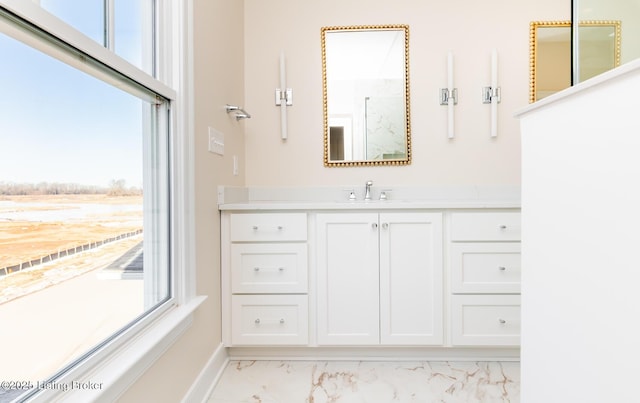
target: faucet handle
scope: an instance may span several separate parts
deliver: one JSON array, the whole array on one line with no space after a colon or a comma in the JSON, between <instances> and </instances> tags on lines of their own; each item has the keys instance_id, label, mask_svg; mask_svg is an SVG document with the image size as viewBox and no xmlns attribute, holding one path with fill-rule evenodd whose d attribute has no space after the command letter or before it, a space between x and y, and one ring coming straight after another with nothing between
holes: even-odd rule
<instances>
[{"instance_id":1,"label":"faucet handle","mask_svg":"<svg viewBox=\"0 0 640 403\"><path fill-rule=\"evenodd\" d=\"M389 195L388 193L392 190L388 189L382 189L379 196L379 200L384 201L389 199Z\"/></svg>"}]
</instances>

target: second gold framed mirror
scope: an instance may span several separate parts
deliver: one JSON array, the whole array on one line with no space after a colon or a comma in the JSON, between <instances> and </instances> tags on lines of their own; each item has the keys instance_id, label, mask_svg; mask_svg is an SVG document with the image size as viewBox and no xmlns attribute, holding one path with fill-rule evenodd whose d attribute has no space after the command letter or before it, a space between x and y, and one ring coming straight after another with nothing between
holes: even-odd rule
<instances>
[{"instance_id":1,"label":"second gold framed mirror","mask_svg":"<svg viewBox=\"0 0 640 403\"><path fill-rule=\"evenodd\" d=\"M572 66L571 53L571 21L535 21L530 23L530 82L529 101L534 102L571 86L572 82L571 75ZM579 26L579 51L578 68L579 76L577 81L581 82L620 65L621 31L621 21L580 21Z\"/></svg>"}]
</instances>

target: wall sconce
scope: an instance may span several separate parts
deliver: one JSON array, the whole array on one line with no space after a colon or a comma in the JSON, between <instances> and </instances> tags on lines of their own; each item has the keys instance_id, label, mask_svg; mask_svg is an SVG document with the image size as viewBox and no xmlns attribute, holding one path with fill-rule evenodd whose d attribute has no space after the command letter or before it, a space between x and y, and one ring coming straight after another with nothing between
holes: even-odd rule
<instances>
[{"instance_id":1,"label":"wall sconce","mask_svg":"<svg viewBox=\"0 0 640 403\"><path fill-rule=\"evenodd\" d=\"M450 139L454 138L454 106L458 101L458 95L457 90L454 86L453 81L453 55L451 51L449 51L447 61L447 88L440 88L440 105L447 105L448 119L448 138Z\"/></svg>"},{"instance_id":2,"label":"wall sconce","mask_svg":"<svg viewBox=\"0 0 640 403\"><path fill-rule=\"evenodd\" d=\"M280 88L275 89L275 105L281 107L281 139L286 140L288 136L287 131L287 112L286 107L292 105L292 89L286 87L286 69L284 52L281 52L280 57Z\"/></svg>"},{"instance_id":3,"label":"wall sconce","mask_svg":"<svg viewBox=\"0 0 640 403\"><path fill-rule=\"evenodd\" d=\"M497 105L501 100L501 93L500 88L498 85L498 61L497 50L493 48L491 59L491 87L483 87L482 92L482 102L485 104L491 104L491 137L497 137Z\"/></svg>"}]
</instances>

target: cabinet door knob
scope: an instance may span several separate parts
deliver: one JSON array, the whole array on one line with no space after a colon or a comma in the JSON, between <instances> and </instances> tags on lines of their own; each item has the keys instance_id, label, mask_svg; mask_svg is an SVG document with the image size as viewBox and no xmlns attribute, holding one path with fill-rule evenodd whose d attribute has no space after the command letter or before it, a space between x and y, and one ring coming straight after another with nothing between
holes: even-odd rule
<instances>
[{"instance_id":1,"label":"cabinet door knob","mask_svg":"<svg viewBox=\"0 0 640 403\"><path fill-rule=\"evenodd\" d=\"M373 229L377 229L378 228L378 224L376 223L372 223L372 227Z\"/></svg>"},{"instance_id":2,"label":"cabinet door knob","mask_svg":"<svg viewBox=\"0 0 640 403\"><path fill-rule=\"evenodd\" d=\"M500 266L497 268L501 271L505 271L506 269L506 267L504 266Z\"/></svg>"},{"instance_id":3,"label":"cabinet door knob","mask_svg":"<svg viewBox=\"0 0 640 403\"><path fill-rule=\"evenodd\" d=\"M387 229L389 225L388 223L383 223L382 226L383 229Z\"/></svg>"},{"instance_id":4,"label":"cabinet door knob","mask_svg":"<svg viewBox=\"0 0 640 403\"><path fill-rule=\"evenodd\" d=\"M507 229L507 226L505 225L501 225L500 224L499 229L503 230Z\"/></svg>"},{"instance_id":5,"label":"cabinet door knob","mask_svg":"<svg viewBox=\"0 0 640 403\"><path fill-rule=\"evenodd\" d=\"M257 230L258 230L258 226L254 225L252 228L254 231Z\"/></svg>"},{"instance_id":6,"label":"cabinet door knob","mask_svg":"<svg viewBox=\"0 0 640 403\"><path fill-rule=\"evenodd\" d=\"M284 324L285 323L285 319L283 318L281 318L279 322L280 324Z\"/></svg>"},{"instance_id":7,"label":"cabinet door knob","mask_svg":"<svg viewBox=\"0 0 640 403\"><path fill-rule=\"evenodd\" d=\"M498 320L500 324L506 324L506 320L505 320L501 318L498 319Z\"/></svg>"},{"instance_id":8,"label":"cabinet door knob","mask_svg":"<svg viewBox=\"0 0 640 403\"><path fill-rule=\"evenodd\" d=\"M280 225L278 225L277 228L279 230L283 230L284 228L284 226Z\"/></svg>"},{"instance_id":9,"label":"cabinet door knob","mask_svg":"<svg viewBox=\"0 0 640 403\"><path fill-rule=\"evenodd\" d=\"M256 324L260 324L260 319L258 318L256 318L254 322Z\"/></svg>"}]
</instances>

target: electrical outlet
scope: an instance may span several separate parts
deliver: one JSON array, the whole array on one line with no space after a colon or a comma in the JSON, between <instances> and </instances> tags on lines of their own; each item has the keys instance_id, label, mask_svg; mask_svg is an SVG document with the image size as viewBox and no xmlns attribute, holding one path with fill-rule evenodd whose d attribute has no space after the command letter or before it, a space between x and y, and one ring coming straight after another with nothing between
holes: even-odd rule
<instances>
[{"instance_id":1,"label":"electrical outlet","mask_svg":"<svg viewBox=\"0 0 640 403\"><path fill-rule=\"evenodd\" d=\"M233 175L236 176L239 174L238 162L238 158L235 154L233 157Z\"/></svg>"},{"instance_id":2,"label":"electrical outlet","mask_svg":"<svg viewBox=\"0 0 640 403\"><path fill-rule=\"evenodd\" d=\"M224 155L224 134L218 131L211 127L209 127L208 130L209 141L208 144L208 150L213 153L220 155Z\"/></svg>"}]
</instances>

